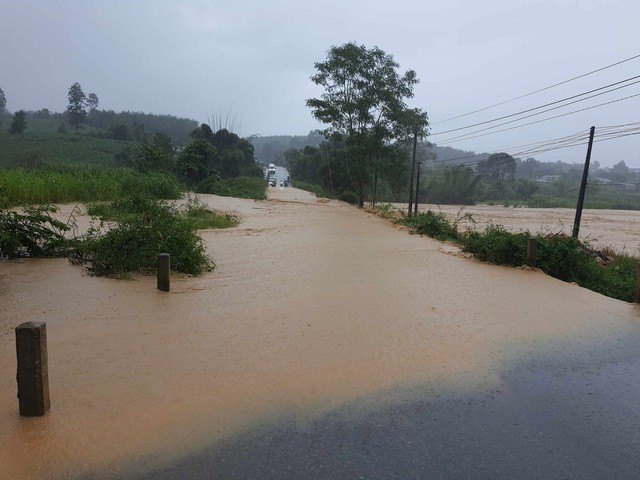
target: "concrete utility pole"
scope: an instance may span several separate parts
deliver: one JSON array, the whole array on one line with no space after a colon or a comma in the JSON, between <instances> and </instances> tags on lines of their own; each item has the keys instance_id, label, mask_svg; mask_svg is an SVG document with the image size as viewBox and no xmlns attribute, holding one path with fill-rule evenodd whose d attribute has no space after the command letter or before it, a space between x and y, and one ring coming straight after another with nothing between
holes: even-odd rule
<instances>
[{"instance_id":1,"label":"concrete utility pole","mask_svg":"<svg viewBox=\"0 0 640 480\"><path fill-rule=\"evenodd\" d=\"M412 159L410 180L409 193L408 217L412 217L413 197L413 190L416 161L417 140L418 132L418 127L416 126L414 131L413 148Z\"/></svg>"},{"instance_id":2,"label":"concrete utility pole","mask_svg":"<svg viewBox=\"0 0 640 480\"><path fill-rule=\"evenodd\" d=\"M420 179L421 161L417 162L417 168L416 185L414 203L414 216L417 216L418 212L418 205L419 191Z\"/></svg>"},{"instance_id":3,"label":"concrete utility pole","mask_svg":"<svg viewBox=\"0 0 640 480\"><path fill-rule=\"evenodd\" d=\"M573 228L572 237L577 239L578 237L582 212L583 208L585 194L589 169L593 140L594 140L595 126L592 126L590 130L590 134L584 169L580 189L576 213Z\"/></svg>"}]
</instances>

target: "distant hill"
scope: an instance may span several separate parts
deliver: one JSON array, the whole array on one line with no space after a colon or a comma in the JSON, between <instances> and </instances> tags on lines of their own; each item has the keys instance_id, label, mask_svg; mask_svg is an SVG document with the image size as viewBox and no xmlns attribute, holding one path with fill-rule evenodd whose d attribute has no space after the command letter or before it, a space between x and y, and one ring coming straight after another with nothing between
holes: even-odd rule
<instances>
[{"instance_id":1,"label":"distant hill","mask_svg":"<svg viewBox=\"0 0 640 480\"><path fill-rule=\"evenodd\" d=\"M95 133L94 129L84 128L77 133L72 129L66 126L66 133L59 133L60 120L28 118L26 130L22 133L13 135L8 133L8 126L10 122L5 117L0 128L0 167L29 166L33 167L42 162L53 163L77 163L115 165L115 155L121 152L128 146L134 146L137 142L97 138L88 134Z\"/></svg>"},{"instance_id":2,"label":"distant hill","mask_svg":"<svg viewBox=\"0 0 640 480\"><path fill-rule=\"evenodd\" d=\"M75 163L116 165L115 156L128 147L133 147L141 141L148 141L153 134L160 132L169 135L174 146L185 145L189 139L189 133L199 126L195 120L166 115L158 115L139 112L116 112L109 110L96 110L89 113L86 124L77 131L64 122L64 114L44 110L27 112L27 127L23 133L13 135L8 132L13 116L7 112L0 116L0 167L35 166L40 163Z\"/></svg>"},{"instance_id":3,"label":"distant hill","mask_svg":"<svg viewBox=\"0 0 640 480\"><path fill-rule=\"evenodd\" d=\"M432 151L436 156L435 163L439 165L453 165L468 164L474 166L480 161L487 159L490 155L487 153L478 153L470 151L466 151L445 146L446 147L441 147L436 144L431 144L431 147L426 149L426 151Z\"/></svg>"},{"instance_id":4,"label":"distant hill","mask_svg":"<svg viewBox=\"0 0 640 480\"><path fill-rule=\"evenodd\" d=\"M274 136L264 136L254 135L246 139L254 146L254 154L257 161L264 164L274 163L278 164L282 164L284 159L283 155L285 151L292 149L300 150L307 146L318 146L324 139L323 135L316 129L305 136L286 135Z\"/></svg>"}]
</instances>

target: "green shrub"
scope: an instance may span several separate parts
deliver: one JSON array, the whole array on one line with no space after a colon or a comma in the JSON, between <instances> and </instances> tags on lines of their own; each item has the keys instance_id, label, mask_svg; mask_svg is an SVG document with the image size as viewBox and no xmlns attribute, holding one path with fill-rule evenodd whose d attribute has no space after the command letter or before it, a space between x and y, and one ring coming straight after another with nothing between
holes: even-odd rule
<instances>
[{"instance_id":1,"label":"green shrub","mask_svg":"<svg viewBox=\"0 0 640 480\"><path fill-rule=\"evenodd\" d=\"M538 248L536 262L536 266L549 275L564 281L575 282L581 285L590 284L596 279L601 268L592 254L590 254L587 247L577 239L562 235L538 237Z\"/></svg>"},{"instance_id":2,"label":"green shrub","mask_svg":"<svg viewBox=\"0 0 640 480\"><path fill-rule=\"evenodd\" d=\"M492 263L515 266L524 264L526 258L527 242L530 235L528 232L514 233L508 232L501 226L492 224L487 227L484 232L470 231L463 240L463 250L474 254L478 259Z\"/></svg>"},{"instance_id":3,"label":"green shrub","mask_svg":"<svg viewBox=\"0 0 640 480\"><path fill-rule=\"evenodd\" d=\"M214 175L202 181L197 185L196 192L201 193L216 194L214 195L262 200L266 199L267 182L264 178L248 177L240 177L221 180Z\"/></svg>"},{"instance_id":4,"label":"green shrub","mask_svg":"<svg viewBox=\"0 0 640 480\"><path fill-rule=\"evenodd\" d=\"M584 286L605 295L629 302L635 302L636 282L636 271L639 258L627 255L614 255L614 261L605 267L600 269L601 275L601 281L597 283L593 283L589 282Z\"/></svg>"},{"instance_id":5,"label":"green shrub","mask_svg":"<svg viewBox=\"0 0 640 480\"><path fill-rule=\"evenodd\" d=\"M407 226L415 229L417 233L424 234L440 240L457 240L459 235L456 227L449 223L444 213L440 212L437 213L429 210L414 216L405 218L400 222Z\"/></svg>"},{"instance_id":6,"label":"green shrub","mask_svg":"<svg viewBox=\"0 0 640 480\"><path fill-rule=\"evenodd\" d=\"M67 225L53 218L50 214L58 211L55 207L48 205L36 207L25 206L23 213L0 210L0 257L40 257L61 256L65 254L70 242L65 238L64 233L70 229Z\"/></svg>"},{"instance_id":7,"label":"green shrub","mask_svg":"<svg viewBox=\"0 0 640 480\"><path fill-rule=\"evenodd\" d=\"M349 191L346 191L341 194L339 198L340 200L348 203L354 205L358 203L359 199L357 195L353 192Z\"/></svg>"},{"instance_id":8,"label":"green shrub","mask_svg":"<svg viewBox=\"0 0 640 480\"><path fill-rule=\"evenodd\" d=\"M171 268L176 271L196 275L200 274L215 267L214 263L206 255L202 240L195 232L191 221L179 214L175 206L157 202L145 210L142 214L132 217L104 232L102 228L94 226L81 238L75 248L72 263L87 264L90 271L96 276L118 276L134 271L153 273L157 266L157 256L161 253L169 253L171 257Z\"/></svg>"}]
</instances>

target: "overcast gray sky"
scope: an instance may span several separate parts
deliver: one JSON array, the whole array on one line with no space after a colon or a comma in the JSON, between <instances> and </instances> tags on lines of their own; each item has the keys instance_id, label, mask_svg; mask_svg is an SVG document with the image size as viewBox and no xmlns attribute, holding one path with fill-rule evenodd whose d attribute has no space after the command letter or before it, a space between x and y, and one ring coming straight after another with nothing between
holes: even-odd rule
<instances>
[{"instance_id":1,"label":"overcast gray sky","mask_svg":"<svg viewBox=\"0 0 640 480\"><path fill-rule=\"evenodd\" d=\"M467 140L445 141L458 134L436 133L509 114L640 75L640 58L569 83L477 114L442 123L445 119L513 98L630 57L640 54L640 3L636 0L607 1L587 0L493 0L477 1L445 0L437 2L403 0L331 1L182 1L0 0L0 87L6 92L8 110L48 108L57 112L66 109L68 87L77 80L85 92L98 94L101 108L170 114L206 121L208 116L230 114L241 122L241 135L304 134L321 126L312 117L304 101L322 93L308 78L314 74L313 62L324 60L329 47L351 41L380 48L396 58L402 71L414 69L421 81L409 103L428 112L432 125L432 142L480 152L521 151L520 145L566 136L595 127L640 122L640 96L521 128ZM629 166L640 167L640 135L596 143L593 158L608 166L624 159ZM640 84L528 119L534 121L640 93ZM583 161L586 148L582 146L533 155L543 161Z\"/></svg>"}]
</instances>

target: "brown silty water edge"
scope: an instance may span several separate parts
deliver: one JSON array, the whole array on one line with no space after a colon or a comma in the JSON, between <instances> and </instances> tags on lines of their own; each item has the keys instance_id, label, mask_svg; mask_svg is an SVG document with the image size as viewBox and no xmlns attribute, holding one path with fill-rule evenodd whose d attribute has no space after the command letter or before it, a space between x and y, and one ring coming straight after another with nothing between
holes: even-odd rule
<instances>
[{"instance_id":1,"label":"brown silty water edge","mask_svg":"<svg viewBox=\"0 0 640 480\"><path fill-rule=\"evenodd\" d=\"M428 384L440 390L471 391L497 384L499 367L524 352L565 341L587 345L608 334L639 328L635 307L559 281L538 272L493 266L447 254L447 246L427 238L409 234L382 220L341 202L328 202L296 189L271 190L271 201L261 202L206 196L200 198L213 207L239 214L243 221L236 229L203 231L208 250L218 265L215 272L199 277L173 277L171 293L157 292L154 277L135 276L133 280L94 279L62 259L0 263L0 443L0 477L28 479L65 478L77 475L122 476L132 468L142 470L177 460L209 444L270 421L283 412L295 412L302 420L379 391ZM27 419L18 417L15 378L14 326L28 320L47 321L52 411L43 418ZM80 218L81 229L88 219Z\"/></svg>"},{"instance_id":2,"label":"brown silty water edge","mask_svg":"<svg viewBox=\"0 0 640 480\"><path fill-rule=\"evenodd\" d=\"M436 212L442 212L453 222L460 217L459 228L463 230L468 228L482 230L491 224L500 225L513 232L528 230L532 234L564 233L571 236L575 217L575 209L561 208L543 208L509 207L483 205L465 206L421 204L418 211L424 212L429 209ZM598 249L610 248L617 252L640 256L640 211L622 210L586 209L582 213L579 238ZM406 211L407 204L392 204L397 208ZM461 218L467 213L471 214L474 222Z\"/></svg>"}]
</instances>

